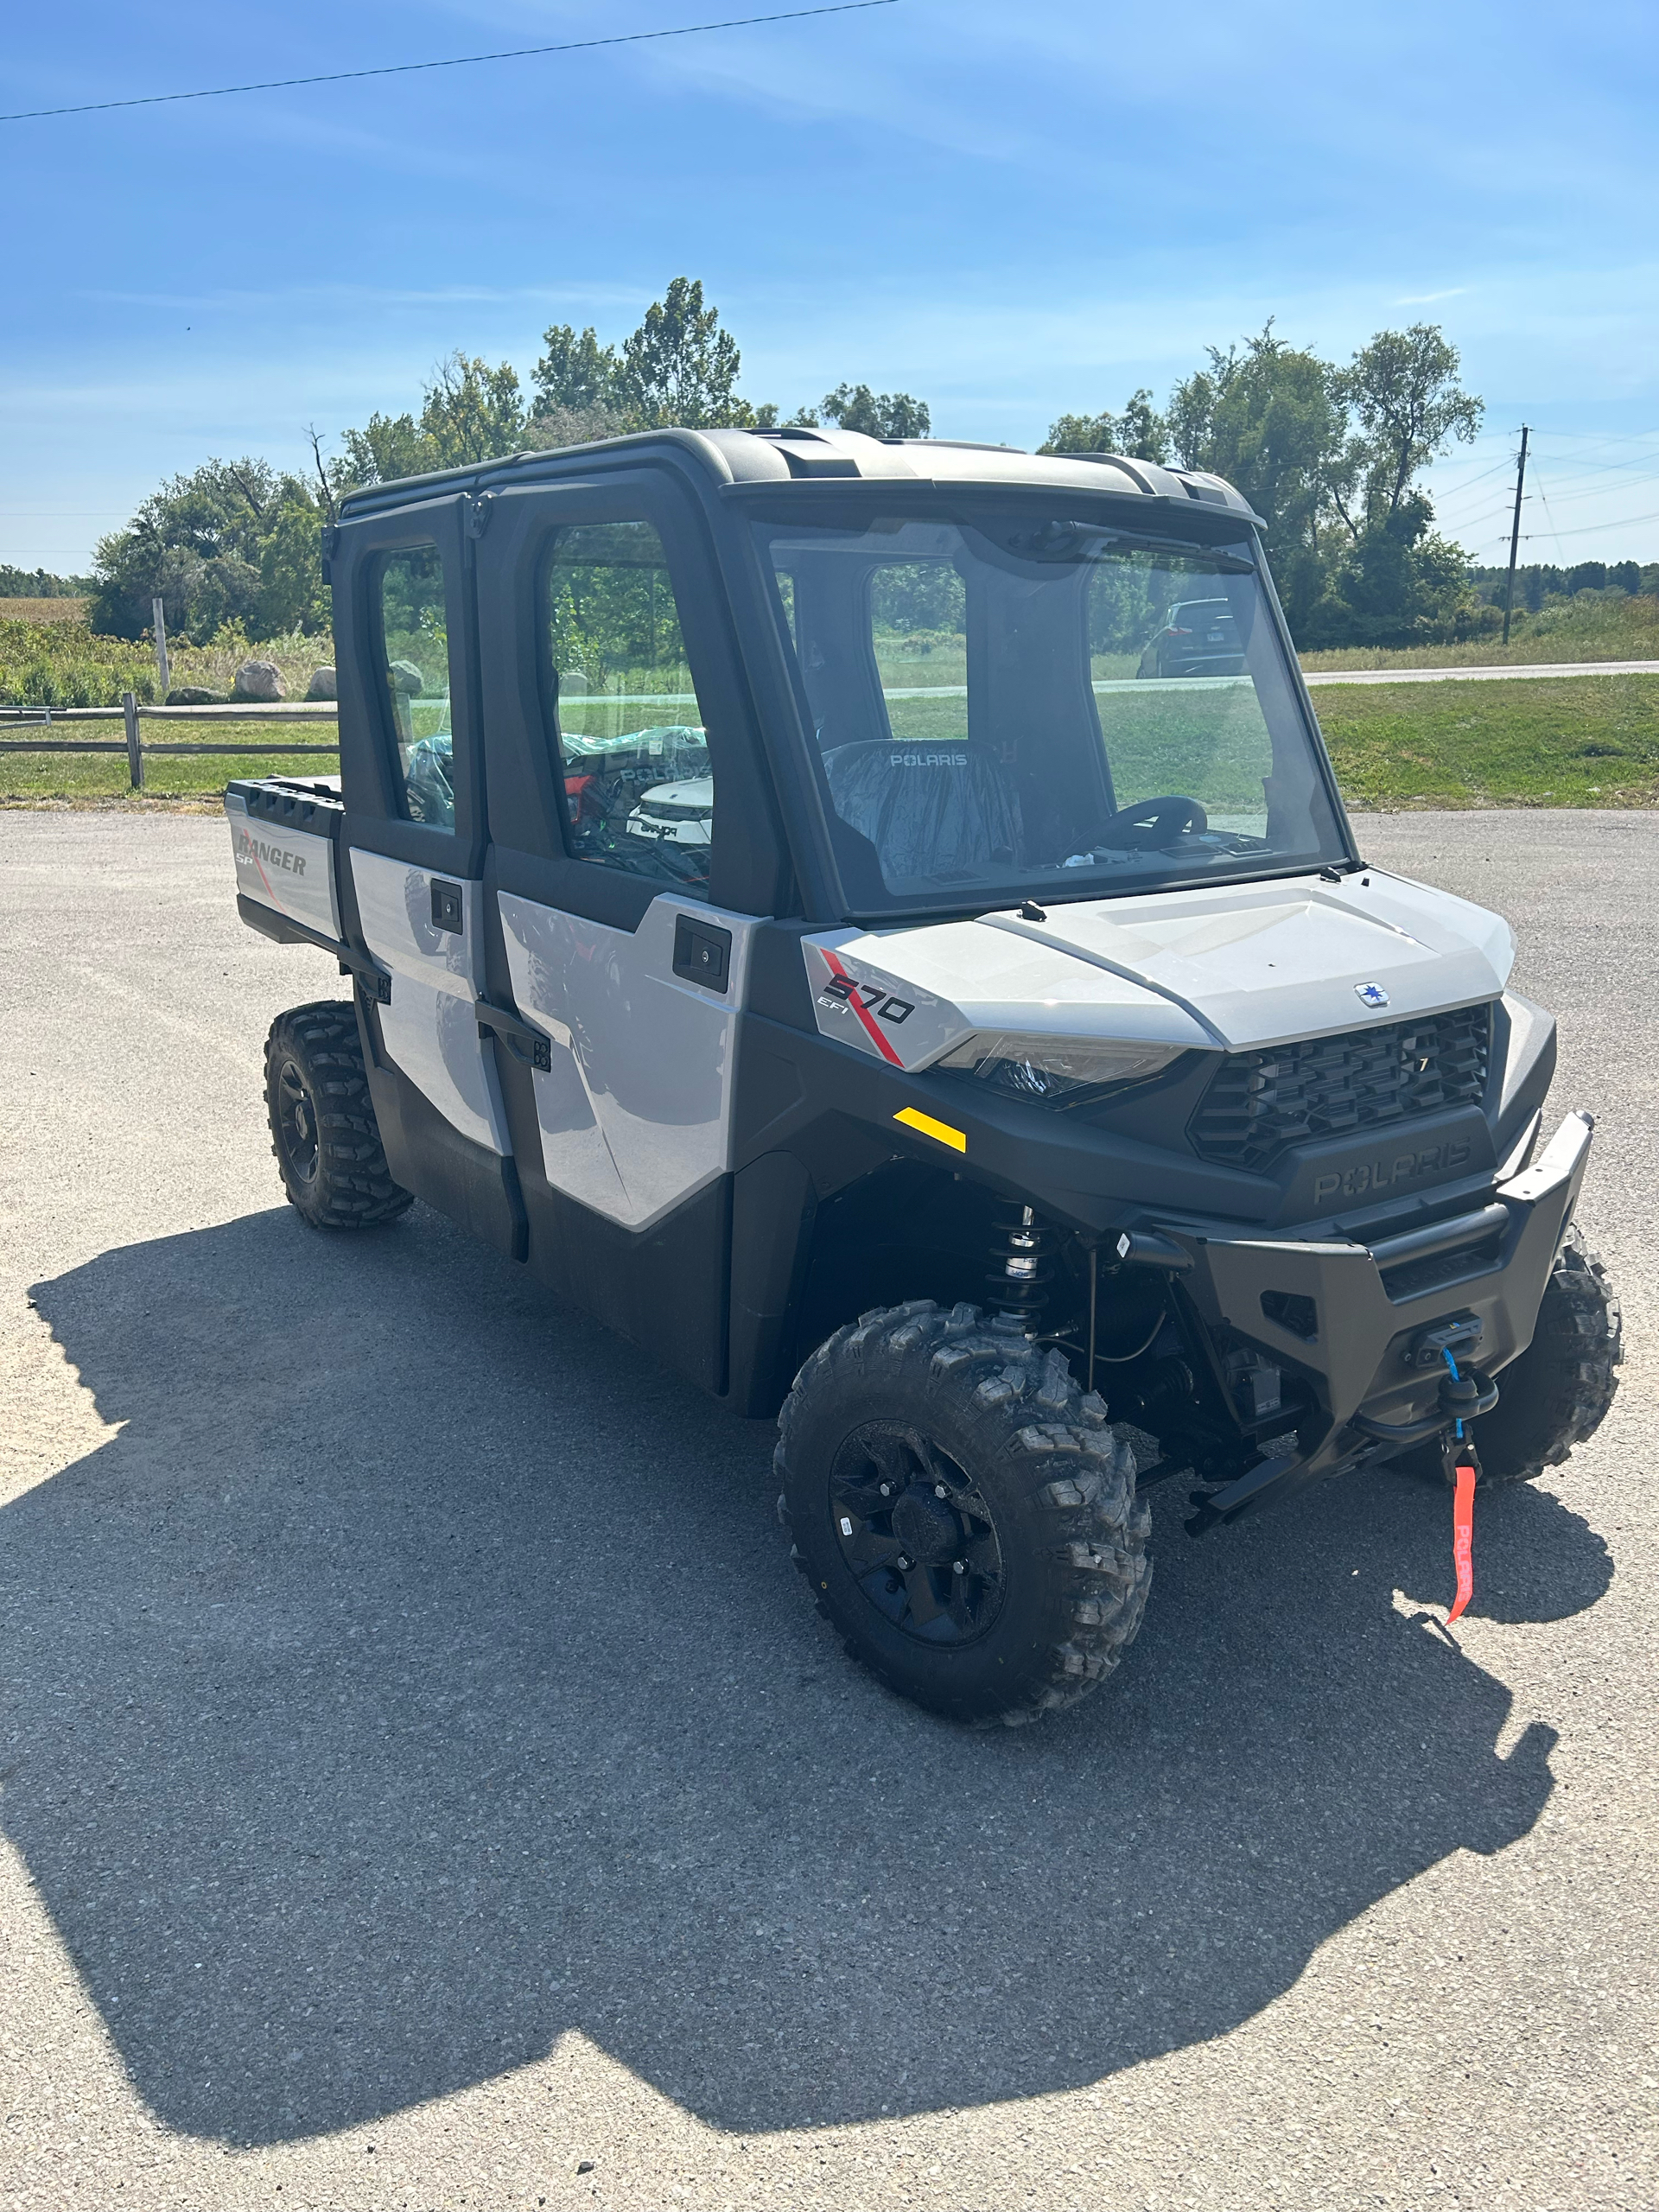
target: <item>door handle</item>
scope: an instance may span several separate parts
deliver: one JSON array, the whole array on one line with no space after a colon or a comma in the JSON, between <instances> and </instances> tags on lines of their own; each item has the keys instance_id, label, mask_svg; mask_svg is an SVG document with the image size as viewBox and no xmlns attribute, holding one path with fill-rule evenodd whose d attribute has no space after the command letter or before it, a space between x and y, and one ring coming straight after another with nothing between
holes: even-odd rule
<instances>
[{"instance_id":1,"label":"door handle","mask_svg":"<svg viewBox=\"0 0 1659 2212\"><path fill-rule=\"evenodd\" d=\"M551 1071L551 1042L546 1034L524 1021L520 1017L480 997L474 1004L480 1038L493 1034L500 1039L520 1062L544 1071Z\"/></svg>"}]
</instances>

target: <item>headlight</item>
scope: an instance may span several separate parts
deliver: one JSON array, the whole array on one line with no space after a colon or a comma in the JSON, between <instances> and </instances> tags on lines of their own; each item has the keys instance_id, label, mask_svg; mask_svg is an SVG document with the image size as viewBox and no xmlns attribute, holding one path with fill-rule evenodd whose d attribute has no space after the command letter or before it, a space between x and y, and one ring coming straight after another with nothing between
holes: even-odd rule
<instances>
[{"instance_id":1,"label":"headlight","mask_svg":"<svg viewBox=\"0 0 1659 2212\"><path fill-rule=\"evenodd\" d=\"M1090 1039L1005 1033L975 1033L936 1065L945 1069L967 1071L1010 1095L1031 1100L1062 1103L1085 1091L1139 1080L1160 1071L1181 1054L1183 1046L1144 1042Z\"/></svg>"}]
</instances>

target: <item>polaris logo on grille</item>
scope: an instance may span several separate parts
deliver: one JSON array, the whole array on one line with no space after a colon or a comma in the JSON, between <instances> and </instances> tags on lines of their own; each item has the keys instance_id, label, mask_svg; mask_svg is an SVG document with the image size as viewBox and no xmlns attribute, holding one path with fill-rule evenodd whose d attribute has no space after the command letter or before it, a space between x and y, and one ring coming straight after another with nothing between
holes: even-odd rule
<instances>
[{"instance_id":1,"label":"polaris logo on grille","mask_svg":"<svg viewBox=\"0 0 1659 2212\"><path fill-rule=\"evenodd\" d=\"M1367 1007L1376 1009L1386 1007L1390 1003L1389 992L1375 982L1369 982L1355 985L1356 994Z\"/></svg>"},{"instance_id":2,"label":"polaris logo on grille","mask_svg":"<svg viewBox=\"0 0 1659 2212\"><path fill-rule=\"evenodd\" d=\"M1387 1190L1398 1183L1433 1171L1452 1173L1468 1164L1472 1148L1467 1141L1454 1141L1396 1155L1392 1159L1380 1158L1318 1177L1314 1194L1317 1204L1338 1198L1350 1199Z\"/></svg>"}]
</instances>

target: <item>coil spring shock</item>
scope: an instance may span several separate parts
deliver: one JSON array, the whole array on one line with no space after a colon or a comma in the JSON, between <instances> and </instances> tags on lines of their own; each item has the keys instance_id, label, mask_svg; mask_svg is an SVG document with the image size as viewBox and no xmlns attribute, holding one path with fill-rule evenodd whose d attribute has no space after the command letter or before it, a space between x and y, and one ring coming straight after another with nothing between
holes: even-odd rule
<instances>
[{"instance_id":1,"label":"coil spring shock","mask_svg":"<svg viewBox=\"0 0 1659 2212\"><path fill-rule=\"evenodd\" d=\"M1046 1287L1053 1276L1052 1255L1058 1243L1059 1231L1039 1220L1031 1206L1014 1201L998 1201L995 1218L997 1236L988 1249L995 1264L986 1278L992 1289L991 1303L998 1313L1018 1322L1027 1334L1034 1334L1049 1300Z\"/></svg>"}]
</instances>

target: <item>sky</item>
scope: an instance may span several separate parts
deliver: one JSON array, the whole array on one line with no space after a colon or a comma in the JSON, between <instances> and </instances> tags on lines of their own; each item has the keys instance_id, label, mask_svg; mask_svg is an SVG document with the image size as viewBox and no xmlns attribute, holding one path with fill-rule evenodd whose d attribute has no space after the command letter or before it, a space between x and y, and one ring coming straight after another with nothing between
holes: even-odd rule
<instances>
[{"instance_id":1,"label":"sky","mask_svg":"<svg viewBox=\"0 0 1659 2212\"><path fill-rule=\"evenodd\" d=\"M937 435L1034 446L1058 413L1116 408L1141 385L1160 398L1205 353L1262 327L1343 359L1381 327L1441 324L1487 410L1481 440L1437 466L1431 485L1443 527L1480 561L1504 556L1518 426L1532 428L1522 560L1659 559L1659 226L1654 223L1653 157L1659 60L1651 3L1563 6L1186 0L1174 11L1061 0L897 0L894 5L640 45L106 113L0 123L6 222L0 264L0 560L73 574L160 480L213 454L300 467L312 423L327 442L373 411L416 408L435 362L455 347L531 371L547 325L568 321L620 339L677 273L699 276L742 347L744 391L791 410L847 379L925 398ZM0 112L691 24L721 12L704 0L281 0L60 3L11 16L0 64Z\"/></svg>"}]
</instances>

